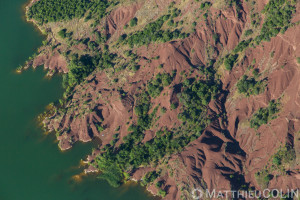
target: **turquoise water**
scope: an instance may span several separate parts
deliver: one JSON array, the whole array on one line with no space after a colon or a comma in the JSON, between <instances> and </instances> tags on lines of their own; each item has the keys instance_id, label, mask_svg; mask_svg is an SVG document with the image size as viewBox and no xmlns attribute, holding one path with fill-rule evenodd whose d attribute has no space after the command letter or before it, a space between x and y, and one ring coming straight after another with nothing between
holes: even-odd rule
<instances>
[{"instance_id":1,"label":"turquoise water","mask_svg":"<svg viewBox=\"0 0 300 200\"><path fill-rule=\"evenodd\" d=\"M61 86L61 80L59 76L56 76L50 80L44 78L46 73L42 68L35 70L29 70L21 74L15 74L15 69L34 53L41 44L43 37L37 31L32 24L26 23L22 18L24 11L22 7L26 2L26 0L0 0L0 59L0 134L1 138L0 143L0 169L1 173L0 180L0 200L127 200L154 199L138 185L126 185L117 189L110 187L107 183L97 179L92 175L85 177L80 181L75 181L72 177L82 172L82 167L79 167L80 159L85 157L91 152L91 148L96 145L95 143L83 144L81 143L74 146L71 150L61 153L57 146L54 135L45 135L36 123L36 117L44 110L46 105L60 98L63 92Z\"/></svg>"}]
</instances>

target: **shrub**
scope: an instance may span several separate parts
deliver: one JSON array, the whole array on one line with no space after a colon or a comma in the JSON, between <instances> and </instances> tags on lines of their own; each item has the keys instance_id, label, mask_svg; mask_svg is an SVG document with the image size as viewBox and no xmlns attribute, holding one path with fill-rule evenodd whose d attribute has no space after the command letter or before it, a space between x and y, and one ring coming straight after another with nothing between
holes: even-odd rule
<instances>
[{"instance_id":1,"label":"shrub","mask_svg":"<svg viewBox=\"0 0 300 200\"><path fill-rule=\"evenodd\" d=\"M178 106L176 103L172 103L170 107L171 107L172 110L176 109Z\"/></svg>"},{"instance_id":2,"label":"shrub","mask_svg":"<svg viewBox=\"0 0 300 200\"><path fill-rule=\"evenodd\" d=\"M64 39L65 37L66 39L66 33L67 29L63 29L59 31L58 34L60 37Z\"/></svg>"},{"instance_id":3,"label":"shrub","mask_svg":"<svg viewBox=\"0 0 300 200\"><path fill-rule=\"evenodd\" d=\"M253 35L253 30L251 29L249 29L245 31L245 36L247 37L251 35L252 33Z\"/></svg>"},{"instance_id":4,"label":"shrub","mask_svg":"<svg viewBox=\"0 0 300 200\"><path fill-rule=\"evenodd\" d=\"M111 186L115 187L119 187L121 184L124 178L122 171L118 165L111 165L112 161L108 159L106 160L102 158L101 159L102 163L99 162L98 165L100 169L102 169L101 173L98 177L98 178L106 180Z\"/></svg>"},{"instance_id":5,"label":"shrub","mask_svg":"<svg viewBox=\"0 0 300 200\"><path fill-rule=\"evenodd\" d=\"M210 7L211 6L211 2L203 2L202 4L201 2L200 9L206 9Z\"/></svg>"},{"instance_id":6,"label":"shrub","mask_svg":"<svg viewBox=\"0 0 300 200\"><path fill-rule=\"evenodd\" d=\"M165 191L161 189L160 189L158 193L159 196L164 197L166 196L166 191Z\"/></svg>"},{"instance_id":7,"label":"shrub","mask_svg":"<svg viewBox=\"0 0 300 200\"><path fill-rule=\"evenodd\" d=\"M254 69L252 72L253 75L256 79L259 75L259 70L258 69Z\"/></svg>"},{"instance_id":8,"label":"shrub","mask_svg":"<svg viewBox=\"0 0 300 200\"><path fill-rule=\"evenodd\" d=\"M170 18L170 15L165 15L164 17L163 15L163 20L166 21Z\"/></svg>"},{"instance_id":9,"label":"shrub","mask_svg":"<svg viewBox=\"0 0 300 200\"><path fill-rule=\"evenodd\" d=\"M215 43L219 42L219 35L215 33L213 35L213 39L215 42Z\"/></svg>"},{"instance_id":10,"label":"shrub","mask_svg":"<svg viewBox=\"0 0 300 200\"><path fill-rule=\"evenodd\" d=\"M164 106L162 109L161 107L161 112L162 114L166 113L167 110Z\"/></svg>"},{"instance_id":11,"label":"shrub","mask_svg":"<svg viewBox=\"0 0 300 200\"><path fill-rule=\"evenodd\" d=\"M174 20L172 19L170 19L167 24L170 26L174 26Z\"/></svg>"},{"instance_id":12,"label":"shrub","mask_svg":"<svg viewBox=\"0 0 300 200\"><path fill-rule=\"evenodd\" d=\"M155 185L157 187L155 188L160 188L162 186L163 182L161 181L157 181Z\"/></svg>"},{"instance_id":13,"label":"shrub","mask_svg":"<svg viewBox=\"0 0 300 200\"><path fill-rule=\"evenodd\" d=\"M148 172L143 178L143 181L141 181L145 184L143 185L146 185L153 182L158 178L159 174L155 171L150 171L152 172Z\"/></svg>"},{"instance_id":14,"label":"shrub","mask_svg":"<svg viewBox=\"0 0 300 200\"><path fill-rule=\"evenodd\" d=\"M137 25L138 19L135 17L129 21L131 22L129 23L131 27L133 27Z\"/></svg>"}]
</instances>

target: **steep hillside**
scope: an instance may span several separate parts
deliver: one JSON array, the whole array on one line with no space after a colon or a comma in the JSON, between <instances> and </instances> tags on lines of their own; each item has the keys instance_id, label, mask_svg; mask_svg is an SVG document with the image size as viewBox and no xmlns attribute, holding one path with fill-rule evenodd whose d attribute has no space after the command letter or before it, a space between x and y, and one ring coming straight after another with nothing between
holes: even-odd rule
<instances>
[{"instance_id":1,"label":"steep hillside","mask_svg":"<svg viewBox=\"0 0 300 200\"><path fill-rule=\"evenodd\" d=\"M191 191L195 188L224 190L233 189L251 190L255 189L272 188L295 189L300 188L300 123L299 98L300 76L300 50L299 3L295 0L271 0L267 1L241 0L214 0L210 1L192 0L161 1L157 0L120 1L80 0L41 0L31 2L27 8L27 18L36 24L47 37L36 54L32 56L20 70L43 65L50 75L57 73L63 74L64 97L57 102L52 104L42 116L45 128L56 134L61 150L67 150L77 141L87 142L99 137L102 141L87 159L88 165L86 172L100 171L100 176L116 187L128 180L140 181L151 192L167 199L192 199Z\"/></svg>"}]
</instances>

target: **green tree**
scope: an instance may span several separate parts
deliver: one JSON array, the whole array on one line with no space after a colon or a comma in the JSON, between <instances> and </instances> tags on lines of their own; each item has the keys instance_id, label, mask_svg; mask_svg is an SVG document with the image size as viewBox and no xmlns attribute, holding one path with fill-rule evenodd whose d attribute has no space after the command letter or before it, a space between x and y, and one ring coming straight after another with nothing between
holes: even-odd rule
<instances>
[{"instance_id":1,"label":"green tree","mask_svg":"<svg viewBox=\"0 0 300 200\"><path fill-rule=\"evenodd\" d=\"M133 27L137 25L138 20L135 16L134 18L130 20L130 26Z\"/></svg>"}]
</instances>

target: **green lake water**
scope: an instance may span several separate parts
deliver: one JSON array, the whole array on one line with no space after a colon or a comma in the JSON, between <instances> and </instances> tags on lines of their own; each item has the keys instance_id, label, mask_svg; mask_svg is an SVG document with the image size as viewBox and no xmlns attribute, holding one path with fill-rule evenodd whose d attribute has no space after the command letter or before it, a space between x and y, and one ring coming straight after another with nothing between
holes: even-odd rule
<instances>
[{"instance_id":1,"label":"green lake water","mask_svg":"<svg viewBox=\"0 0 300 200\"><path fill-rule=\"evenodd\" d=\"M73 176L81 173L83 169L79 167L81 157L84 158L91 152L91 148L97 144L93 143L84 144L79 142L70 150L62 153L58 148L54 135L48 135L47 137L37 125L36 118L45 108L46 105L60 98L63 92L61 86L61 80L58 75L50 80L45 78L45 72L42 68L35 70L29 70L21 74L15 74L15 69L34 53L37 48L41 45L43 38L34 27L33 25L25 22L22 16L24 16L24 10L22 6L26 3L26 0L0 0L0 93L0 169L0 200L147 200L153 199L142 187L133 184L129 185L125 185L117 189L110 187L107 183L96 178L92 175L85 177L79 182L72 179Z\"/></svg>"}]
</instances>

